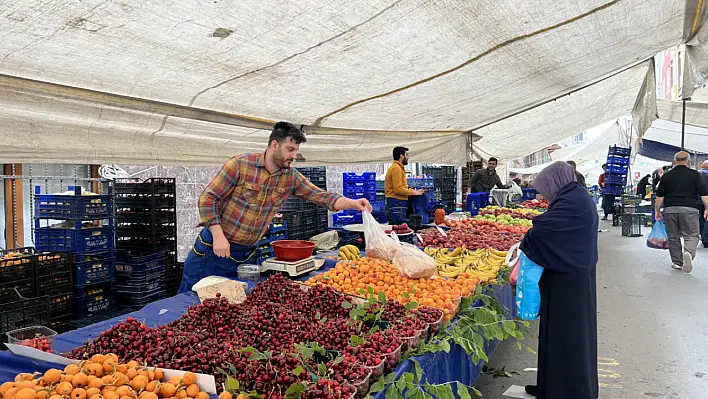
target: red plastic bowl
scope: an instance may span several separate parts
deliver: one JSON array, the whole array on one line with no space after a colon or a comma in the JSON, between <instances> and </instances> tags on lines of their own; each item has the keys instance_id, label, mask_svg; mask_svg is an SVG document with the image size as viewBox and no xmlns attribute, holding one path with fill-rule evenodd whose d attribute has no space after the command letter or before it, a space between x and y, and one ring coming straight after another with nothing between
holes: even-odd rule
<instances>
[{"instance_id":1,"label":"red plastic bowl","mask_svg":"<svg viewBox=\"0 0 708 399\"><path fill-rule=\"evenodd\" d=\"M296 261L308 258L312 255L316 245L314 242L302 240L281 240L272 242L271 245L274 250L274 254L278 260L287 261Z\"/></svg>"}]
</instances>

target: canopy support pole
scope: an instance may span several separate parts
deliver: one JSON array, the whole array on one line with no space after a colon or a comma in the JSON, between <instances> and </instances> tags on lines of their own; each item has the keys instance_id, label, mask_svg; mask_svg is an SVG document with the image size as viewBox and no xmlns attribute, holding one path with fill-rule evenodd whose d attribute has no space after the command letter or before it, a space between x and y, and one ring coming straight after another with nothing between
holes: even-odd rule
<instances>
[{"instance_id":1,"label":"canopy support pole","mask_svg":"<svg viewBox=\"0 0 708 399\"><path fill-rule=\"evenodd\" d=\"M685 126L686 106L686 99L682 99L682 119L681 140L681 150L685 152Z\"/></svg>"}]
</instances>

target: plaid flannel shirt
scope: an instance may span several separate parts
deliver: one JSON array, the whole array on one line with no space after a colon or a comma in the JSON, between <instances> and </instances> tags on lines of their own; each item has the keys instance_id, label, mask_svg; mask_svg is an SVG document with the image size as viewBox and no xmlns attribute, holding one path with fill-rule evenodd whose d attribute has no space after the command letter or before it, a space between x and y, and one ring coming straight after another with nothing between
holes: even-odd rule
<instances>
[{"instance_id":1,"label":"plaid flannel shirt","mask_svg":"<svg viewBox=\"0 0 708 399\"><path fill-rule=\"evenodd\" d=\"M299 172L291 168L284 168L271 175L266 168L263 154L245 154L234 157L227 161L205 189L199 199L199 209L202 226L221 225L227 239L231 242L242 245L255 245L268 229L271 222L286 200L291 194L333 210L334 204L342 195L324 191L313 184Z\"/></svg>"}]
</instances>

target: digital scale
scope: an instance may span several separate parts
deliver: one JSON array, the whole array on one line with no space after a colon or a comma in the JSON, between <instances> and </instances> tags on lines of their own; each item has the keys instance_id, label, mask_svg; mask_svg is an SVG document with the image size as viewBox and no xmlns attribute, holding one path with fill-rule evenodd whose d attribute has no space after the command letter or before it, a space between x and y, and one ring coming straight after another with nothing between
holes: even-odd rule
<instances>
[{"instance_id":1,"label":"digital scale","mask_svg":"<svg viewBox=\"0 0 708 399\"><path fill-rule=\"evenodd\" d=\"M319 269L324 264L324 260L317 261L313 256L311 256L305 259L297 261L283 261L273 257L263 261L260 270L261 273L268 271L282 272L287 274L292 277L298 276Z\"/></svg>"}]
</instances>

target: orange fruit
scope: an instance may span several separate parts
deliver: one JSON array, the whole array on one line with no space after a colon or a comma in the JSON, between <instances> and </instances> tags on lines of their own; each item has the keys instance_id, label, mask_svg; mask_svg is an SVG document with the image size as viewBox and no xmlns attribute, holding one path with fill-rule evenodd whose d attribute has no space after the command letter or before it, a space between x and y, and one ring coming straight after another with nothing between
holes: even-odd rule
<instances>
[{"instance_id":1,"label":"orange fruit","mask_svg":"<svg viewBox=\"0 0 708 399\"><path fill-rule=\"evenodd\" d=\"M71 394L74 389L71 383L65 382L61 382L56 388L56 393L62 396L67 396Z\"/></svg>"},{"instance_id":2,"label":"orange fruit","mask_svg":"<svg viewBox=\"0 0 708 399\"><path fill-rule=\"evenodd\" d=\"M145 389L146 391L156 393L159 391L159 386L158 388L159 381L153 380L155 381L150 381L147 385Z\"/></svg>"},{"instance_id":3,"label":"orange fruit","mask_svg":"<svg viewBox=\"0 0 708 399\"><path fill-rule=\"evenodd\" d=\"M88 381L88 376L82 372L79 372L74 375L72 380L72 384L76 387L83 387L87 385Z\"/></svg>"},{"instance_id":4,"label":"orange fruit","mask_svg":"<svg viewBox=\"0 0 708 399\"><path fill-rule=\"evenodd\" d=\"M128 396L132 397L133 396L133 392L131 388L127 385L118 386L115 392L121 397Z\"/></svg>"},{"instance_id":5,"label":"orange fruit","mask_svg":"<svg viewBox=\"0 0 708 399\"><path fill-rule=\"evenodd\" d=\"M87 399L104 399L102 395L101 394L97 394L93 396Z\"/></svg>"},{"instance_id":6,"label":"orange fruit","mask_svg":"<svg viewBox=\"0 0 708 399\"><path fill-rule=\"evenodd\" d=\"M15 383L15 388L17 388L19 392L19 390L27 388L30 389L34 389L34 388L36 384L34 381L29 381L23 380L25 381L22 381Z\"/></svg>"},{"instance_id":7,"label":"orange fruit","mask_svg":"<svg viewBox=\"0 0 708 399\"><path fill-rule=\"evenodd\" d=\"M188 397L195 397L200 391L200 389L198 385L196 384L192 384L188 386L187 385L186 392Z\"/></svg>"},{"instance_id":8,"label":"orange fruit","mask_svg":"<svg viewBox=\"0 0 708 399\"><path fill-rule=\"evenodd\" d=\"M133 367L131 368L129 368L126 373L127 378L130 380L134 379L138 374L138 371Z\"/></svg>"},{"instance_id":9,"label":"orange fruit","mask_svg":"<svg viewBox=\"0 0 708 399\"><path fill-rule=\"evenodd\" d=\"M102 377L103 375L103 368L102 364L93 363L89 363L86 367L88 374L93 375L97 377Z\"/></svg>"},{"instance_id":10,"label":"orange fruit","mask_svg":"<svg viewBox=\"0 0 708 399\"><path fill-rule=\"evenodd\" d=\"M94 376L89 376L87 380L87 386L90 388L96 388L101 389L104 385L103 381L99 378Z\"/></svg>"},{"instance_id":11,"label":"orange fruit","mask_svg":"<svg viewBox=\"0 0 708 399\"><path fill-rule=\"evenodd\" d=\"M163 398L166 398L171 397L175 395L177 389L176 389L175 385L172 384L168 382L169 383L164 383L160 385L160 387L159 391Z\"/></svg>"},{"instance_id":12,"label":"orange fruit","mask_svg":"<svg viewBox=\"0 0 708 399\"><path fill-rule=\"evenodd\" d=\"M131 379L130 385L133 389L134 390L139 392L140 391L146 388L148 382L147 378L141 375L137 375L132 381Z\"/></svg>"},{"instance_id":13,"label":"orange fruit","mask_svg":"<svg viewBox=\"0 0 708 399\"><path fill-rule=\"evenodd\" d=\"M35 399L36 392L34 389L30 388L22 388L24 389L20 389L14 394L14 399Z\"/></svg>"},{"instance_id":14,"label":"orange fruit","mask_svg":"<svg viewBox=\"0 0 708 399\"><path fill-rule=\"evenodd\" d=\"M155 379L161 381L164 377L164 373L162 369L155 369L154 373L155 375Z\"/></svg>"},{"instance_id":15,"label":"orange fruit","mask_svg":"<svg viewBox=\"0 0 708 399\"><path fill-rule=\"evenodd\" d=\"M92 356L89 361L92 363L96 363L102 365L105 361L106 360L106 356L101 354L96 354Z\"/></svg>"},{"instance_id":16,"label":"orange fruit","mask_svg":"<svg viewBox=\"0 0 708 399\"><path fill-rule=\"evenodd\" d=\"M11 389L15 387L15 384L12 382L6 382L1 385L0 386L0 396L2 396L10 389Z\"/></svg>"},{"instance_id":17,"label":"orange fruit","mask_svg":"<svg viewBox=\"0 0 708 399\"><path fill-rule=\"evenodd\" d=\"M233 397L231 393L227 391L223 391L219 396L218 399L233 399ZM237 398L237 399L240 398L241 395L240 394Z\"/></svg>"},{"instance_id":18,"label":"orange fruit","mask_svg":"<svg viewBox=\"0 0 708 399\"><path fill-rule=\"evenodd\" d=\"M50 395L50 393L46 390L39 390L41 391L37 391L36 394L35 398L38 399L49 399Z\"/></svg>"},{"instance_id":19,"label":"orange fruit","mask_svg":"<svg viewBox=\"0 0 708 399\"><path fill-rule=\"evenodd\" d=\"M103 395L104 399L119 399L119 395L114 391L104 391L102 395Z\"/></svg>"},{"instance_id":20,"label":"orange fruit","mask_svg":"<svg viewBox=\"0 0 708 399\"><path fill-rule=\"evenodd\" d=\"M199 392L195 397L195 399L209 399L209 394L208 394L205 392Z\"/></svg>"},{"instance_id":21,"label":"orange fruit","mask_svg":"<svg viewBox=\"0 0 708 399\"><path fill-rule=\"evenodd\" d=\"M101 392L100 389L96 388L87 388L86 391L87 398L90 398L96 395L100 395Z\"/></svg>"},{"instance_id":22,"label":"orange fruit","mask_svg":"<svg viewBox=\"0 0 708 399\"><path fill-rule=\"evenodd\" d=\"M178 399L184 399L188 397L185 389L182 389L177 392L175 397Z\"/></svg>"},{"instance_id":23,"label":"orange fruit","mask_svg":"<svg viewBox=\"0 0 708 399\"><path fill-rule=\"evenodd\" d=\"M86 399L86 397L87 393L85 389L81 388L75 388L71 393L70 398L73 399Z\"/></svg>"},{"instance_id":24,"label":"orange fruit","mask_svg":"<svg viewBox=\"0 0 708 399\"><path fill-rule=\"evenodd\" d=\"M139 399L158 399L158 397L155 393L149 392L145 391L147 392L143 392L139 397Z\"/></svg>"},{"instance_id":25,"label":"orange fruit","mask_svg":"<svg viewBox=\"0 0 708 399\"><path fill-rule=\"evenodd\" d=\"M174 377L170 378L168 382L173 385L176 386L181 385L179 384L183 381L182 380L181 378L177 376L172 376Z\"/></svg>"},{"instance_id":26,"label":"orange fruit","mask_svg":"<svg viewBox=\"0 0 708 399\"><path fill-rule=\"evenodd\" d=\"M43 381L49 384L54 384L60 382L62 374L61 370L56 369L52 368L52 369L47 370L44 374L42 378Z\"/></svg>"},{"instance_id":27,"label":"orange fruit","mask_svg":"<svg viewBox=\"0 0 708 399\"><path fill-rule=\"evenodd\" d=\"M182 382L186 385L188 386L193 384L198 381L197 380L197 375L189 371L182 376Z\"/></svg>"}]
</instances>

